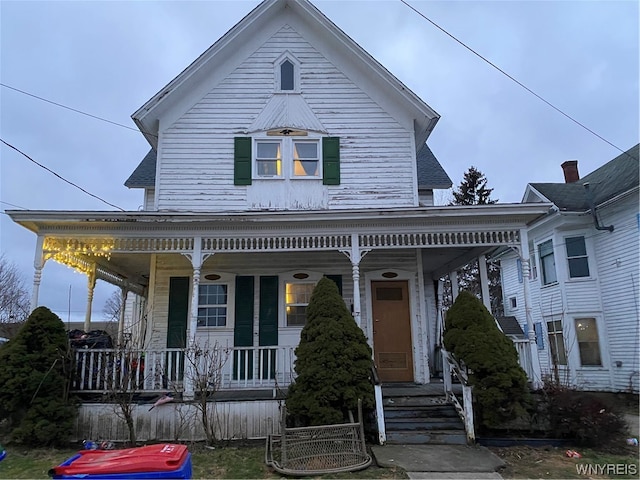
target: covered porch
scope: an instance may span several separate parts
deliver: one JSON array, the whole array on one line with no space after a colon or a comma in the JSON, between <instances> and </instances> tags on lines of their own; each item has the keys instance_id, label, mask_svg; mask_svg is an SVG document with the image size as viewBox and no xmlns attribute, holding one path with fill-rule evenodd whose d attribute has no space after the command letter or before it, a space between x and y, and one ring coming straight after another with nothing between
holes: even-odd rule
<instances>
[{"instance_id":1,"label":"covered porch","mask_svg":"<svg viewBox=\"0 0 640 480\"><path fill-rule=\"evenodd\" d=\"M121 287L123 304L130 309L121 311L117 347L110 350L76 350L78 370L74 378L73 390L91 392L105 391L110 382L126 380L135 391L149 392L172 389L191 395L199 389L193 373L202 368L189 352L199 348L212 351L211 345L198 336L198 290L208 266L217 260L246 257L267 259L274 255L291 254L304 263L305 255L319 255L348 273L343 282L348 290L343 296L354 317L374 348L371 288L372 270L363 260L377 256L384 269L377 270L383 277L394 269L395 256L409 252L416 258L415 270L405 273L411 295L410 322L415 383L428 383L436 360L437 346L443 326L442 294L437 285L440 279L469 262L498 247L514 248L522 258L523 269L528 266L529 253L525 225L549 211L546 204L510 204L466 207L453 206L374 210L338 210L334 211L229 213L91 212L10 211L11 218L37 234L32 306L38 306L38 288L46 261L51 260L70 266L86 274L88 281L85 331L91 327L91 303L96 280L102 280ZM254 340L240 346L233 335L206 338L216 342L220 364L215 371L205 370L221 390L284 388L294 380L296 336L282 336L274 345L263 345ZM158 333L156 327L166 321L167 309L158 308L161 292L158 288L159 265L167 259L181 259L181 274L188 278L187 324L184 339L179 346L168 343L168 331ZM531 381L540 380L535 347L521 346ZM131 312L131 294L136 295L135 312ZM488 289L483 288L483 298L488 306Z\"/></svg>"}]
</instances>

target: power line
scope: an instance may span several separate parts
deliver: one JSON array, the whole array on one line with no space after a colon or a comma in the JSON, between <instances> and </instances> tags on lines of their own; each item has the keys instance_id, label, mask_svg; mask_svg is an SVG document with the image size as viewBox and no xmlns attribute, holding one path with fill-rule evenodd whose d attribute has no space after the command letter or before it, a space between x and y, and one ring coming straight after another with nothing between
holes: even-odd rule
<instances>
[{"instance_id":1,"label":"power line","mask_svg":"<svg viewBox=\"0 0 640 480\"><path fill-rule=\"evenodd\" d=\"M531 94L567 118L592 134L598 138L624 154L628 155L627 152L609 141L582 123L560 109L532 90L489 60L480 54L430 19L428 17L404 0L399 1L405 5L441 31L488 64L524 89Z\"/></svg>"},{"instance_id":2,"label":"power line","mask_svg":"<svg viewBox=\"0 0 640 480\"><path fill-rule=\"evenodd\" d=\"M35 164L49 172L58 178L78 189L90 196L97 199L102 202L110 206L120 210L125 211L124 209L105 200L100 197L89 192L83 188L72 182L68 180L52 170L45 166L39 163L23 152L14 146L10 144L1 138L0 137L0 141L6 145L19 153Z\"/></svg>"},{"instance_id":3,"label":"power line","mask_svg":"<svg viewBox=\"0 0 640 480\"><path fill-rule=\"evenodd\" d=\"M28 210L27 208L16 205L8 202L2 201L0 199L0 203L3 204L14 207L19 209Z\"/></svg>"},{"instance_id":4,"label":"power line","mask_svg":"<svg viewBox=\"0 0 640 480\"><path fill-rule=\"evenodd\" d=\"M0 86L10 89L23 94L54 105L89 117L102 121L124 128L137 132L141 130L116 122L82 111L47 99L2 83L0 83Z\"/></svg>"}]
</instances>

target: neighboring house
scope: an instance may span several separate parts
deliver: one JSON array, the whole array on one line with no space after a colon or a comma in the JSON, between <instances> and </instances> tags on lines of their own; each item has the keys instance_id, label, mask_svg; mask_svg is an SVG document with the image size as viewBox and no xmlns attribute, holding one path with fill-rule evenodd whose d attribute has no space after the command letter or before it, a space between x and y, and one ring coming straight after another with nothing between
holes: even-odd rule
<instances>
[{"instance_id":1,"label":"neighboring house","mask_svg":"<svg viewBox=\"0 0 640 480\"><path fill-rule=\"evenodd\" d=\"M566 183L529 183L522 202L551 202L554 206L549 214L534 221L528 228L530 259L529 283L531 302L531 316L534 327L542 373L555 380L586 390L639 392L640 318L639 234L640 230L639 197L639 149L637 145L581 179L578 173L577 160L562 163ZM501 257L503 294L505 313L517 319L524 332L528 333L523 287L526 273L521 258L511 253Z\"/></svg>"},{"instance_id":2,"label":"neighboring house","mask_svg":"<svg viewBox=\"0 0 640 480\"><path fill-rule=\"evenodd\" d=\"M434 190L449 188L452 183L426 143L440 116L306 0L267 0L259 5L132 116L152 148L125 184L144 191L144 209L132 212L42 211L9 211L13 220L38 234L33 304L37 306L38 284L47 258L73 267L89 275L90 294L97 278L120 286L125 291L143 299L130 321L135 325L134 340L145 353L145 380L139 389L153 392L174 386L193 396L194 385L184 380L180 349L194 345L222 348L227 360L218 378L222 390L271 390L287 386L294 379L294 354L305 319L305 308L315 284L324 275L333 279L373 349L375 363L382 382L430 383L436 358L442 303L438 282L445 275L500 246L520 248L526 225L548 212L548 203L472 206L433 206ZM227 431L224 436L264 436L279 426L277 402L237 403L242 431ZM100 392L102 385L81 381L77 388Z\"/></svg>"}]
</instances>

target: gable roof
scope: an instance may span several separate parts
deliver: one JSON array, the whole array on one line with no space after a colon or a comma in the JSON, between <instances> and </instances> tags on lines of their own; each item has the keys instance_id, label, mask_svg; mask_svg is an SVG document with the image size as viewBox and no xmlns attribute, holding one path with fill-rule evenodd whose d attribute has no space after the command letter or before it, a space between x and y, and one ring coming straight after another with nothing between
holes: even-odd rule
<instances>
[{"instance_id":1,"label":"gable roof","mask_svg":"<svg viewBox=\"0 0 640 480\"><path fill-rule=\"evenodd\" d=\"M452 186L452 182L450 178L427 145L428 144L424 144L417 154L417 167L418 189L447 189Z\"/></svg>"},{"instance_id":2,"label":"gable roof","mask_svg":"<svg viewBox=\"0 0 640 480\"><path fill-rule=\"evenodd\" d=\"M588 182L595 206L600 205L639 186L639 144L630 149L574 183L532 183L528 185L545 200L554 203L561 211L577 211L581 212L589 210L589 206L584 185Z\"/></svg>"},{"instance_id":3,"label":"gable roof","mask_svg":"<svg viewBox=\"0 0 640 480\"><path fill-rule=\"evenodd\" d=\"M446 189L452 187L452 181L442 167L428 146L425 143L417 155L418 189ZM151 149L146 155L124 184L127 188L152 188L155 186L157 154L155 150Z\"/></svg>"},{"instance_id":4,"label":"gable roof","mask_svg":"<svg viewBox=\"0 0 640 480\"><path fill-rule=\"evenodd\" d=\"M157 147L158 122L163 112L176 106L178 99L190 92L198 91L210 76L235 54L255 41L257 31L284 11L290 12L309 24L328 46L330 50L349 58L344 67L368 71L367 77L384 95L393 95L396 104L403 105L406 110L411 112L415 126L416 138L416 145L424 144L439 118L437 113L331 21L307 0L265 0L255 8L132 115L134 121L153 148Z\"/></svg>"},{"instance_id":5,"label":"gable roof","mask_svg":"<svg viewBox=\"0 0 640 480\"><path fill-rule=\"evenodd\" d=\"M124 185L129 188L152 188L155 186L156 172L157 154L155 150L151 149L146 155L138 166L125 182Z\"/></svg>"}]
</instances>

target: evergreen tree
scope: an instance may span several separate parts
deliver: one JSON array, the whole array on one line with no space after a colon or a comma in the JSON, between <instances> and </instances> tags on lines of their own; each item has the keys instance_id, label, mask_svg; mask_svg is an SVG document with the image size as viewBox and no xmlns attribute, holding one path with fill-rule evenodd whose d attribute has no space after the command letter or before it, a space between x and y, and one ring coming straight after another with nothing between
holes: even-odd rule
<instances>
[{"instance_id":1,"label":"evergreen tree","mask_svg":"<svg viewBox=\"0 0 640 480\"><path fill-rule=\"evenodd\" d=\"M363 408L372 408L374 404L373 386L370 380L372 361L372 352L362 331L356 324L339 293L336 284L326 277L319 281L314 290L306 310L306 323L301 333L300 343L295 351L296 357L295 369L297 376L295 381L289 388L286 401L287 410L294 424L304 426L342 423L348 419L348 410L356 412L358 399L362 400Z\"/></svg>"},{"instance_id":2,"label":"evergreen tree","mask_svg":"<svg viewBox=\"0 0 640 480\"><path fill-rule=\"evenodd\" d=\"M473 386L473 394L476 401L478 423L487 427L494 427L525 413L530 401L527 375L519 365L517 352L513 344L497 327L492 316L477 297L469 292L461 291L446 316L443 342L445 347L458 361L462 361L469 371L469 383Z\"/></svg>"},{"instance_id":3,"label":"evergreen tree","mask_svg":"<svg viewBox=\"0 0 640 480\"><path fill-rule=\"evenodd\" d=\"M472 165L464 175L463 180L453 193L454 201L449 205L487 205L496 204L498 200L490 198L494 188L488 188L488 181L484 174ZM487 268L491 309L495 316L502 316L504 313L502 297L502 291L499 266L488 261ZM479 270L478 261L474 260L458 271L458 281L459 289L469 291L481 298L481 289L479 279ZM451 286L448 279L445 283L445 307L449 307L451 303Z\"/></svg>"},{"instance_id":4,"label":"evergreen tree","mask_svg":"<svg viewBox=\"0 0 640 480\"><path fill-rule=\"evenodd\" d=\"M493 188L487 188L488 181L484 174L473 166L471 166L464 175L463 180L458 187L453 193L454 200L452 205L485 205L494 204L498 201L490 198Z\"/></svg>"},{"instance_id":5,"label":"evergreen tree","mask_svg":"<svg viewBox=\"0 0 640 480\"><path fill-rule=\"evenodd\" d=\"M63 322L47 308L39 307L31 313L24 325L13 339L0 348L0 422L7 421L9 434L12 440L23 444L47 446L66 443L72 430L76 414L76 407L68 398L70 357L68 349L68 341Z\"/></svg>"}]
</instances>

